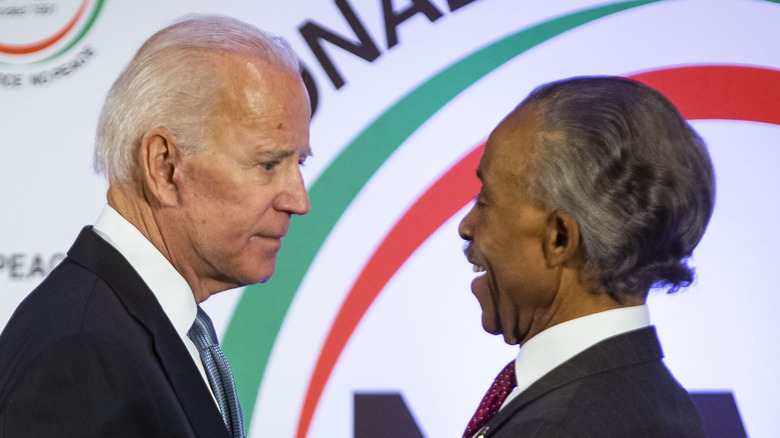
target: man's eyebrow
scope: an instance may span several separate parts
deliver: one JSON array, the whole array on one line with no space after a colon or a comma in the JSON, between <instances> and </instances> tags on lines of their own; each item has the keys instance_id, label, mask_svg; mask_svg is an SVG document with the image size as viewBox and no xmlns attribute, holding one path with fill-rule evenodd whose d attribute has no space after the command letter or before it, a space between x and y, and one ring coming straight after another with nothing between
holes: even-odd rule
<instances>
[{"instance_id":1,"label":"man's eyebrow","mask_svg":"<svg viewBox=\"0 0 780 438\"><path fill-rule=\"evenodd\" d=\"M286 158L296 155L297 151L295 150L265 150L257 154L258 156L268 160L279 161L283 160ZM300 157L307 157L312 155L310 148L307 148L304 152L298 155L300 159Z\"/></svg>"}]
</instances>

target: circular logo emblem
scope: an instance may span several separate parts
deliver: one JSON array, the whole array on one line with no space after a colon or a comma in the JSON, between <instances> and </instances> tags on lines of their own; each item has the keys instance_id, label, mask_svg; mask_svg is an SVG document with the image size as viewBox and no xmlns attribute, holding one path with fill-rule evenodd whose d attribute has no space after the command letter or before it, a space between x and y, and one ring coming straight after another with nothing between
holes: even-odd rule
<instances>
[{"instance_id":1,"label":"circular logo emblem","mask_svg":"<svg viewBox=\"0 0 780 438\"><path fill-rule=\"evenodd\" d=\"M57 58L78 43L89 30L103 6L104 0L57 0L53 1L27 0L1 0L0 5L0 64L22 65L44 62Z\"/></svg>"}]
</instances>

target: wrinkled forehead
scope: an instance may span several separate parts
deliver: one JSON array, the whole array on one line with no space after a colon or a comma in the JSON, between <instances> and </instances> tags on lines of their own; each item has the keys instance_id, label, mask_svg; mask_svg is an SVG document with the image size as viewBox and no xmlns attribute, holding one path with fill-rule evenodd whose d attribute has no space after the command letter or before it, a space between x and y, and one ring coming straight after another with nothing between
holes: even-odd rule
<instances>
[{"instance_id":1,"label":"wrinkled forehead","mask_svg":"<svg viewBox=\"0 0 780 438\"><path fill-rule=\"evenodd\" d=\"M218 66L219 82L209 119L212 136L218 136L232 128L241 128L255 131L290 130L308 132L311 111L308 97L299 74L272 66L261 60L250 59L239 57L228 57Z\"/></svg>"},{"instance_id":2,"label":"wrinkled forehead","mask_svg":"<svg viewBox=\"0 0 780 438\"><path fill-rule=\"evenodd\" d=\"M233 118L261 117L268 112L299 110L298 105L304 100L308 100L300 75L296 72L272 64L259 58L229 53L213 54L213 66L218 83L214 110L216 115L227 115Z\"/></svg>"}]
</instances>

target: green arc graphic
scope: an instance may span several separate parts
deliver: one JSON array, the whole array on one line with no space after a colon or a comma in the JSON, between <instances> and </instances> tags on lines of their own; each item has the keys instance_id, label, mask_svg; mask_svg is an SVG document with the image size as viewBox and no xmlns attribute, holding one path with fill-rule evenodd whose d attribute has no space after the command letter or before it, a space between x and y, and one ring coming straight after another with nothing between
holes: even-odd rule
<instances>
[{"instance_id":1,"label":"green arc graphic","mask_svg":"<svg viewBox=\"0 0 780 438\"><path fill-rule=\"evenodd\" d=\"M85 23L77 35L65 46L61 50L46 58L35 63L42 63L58 57L69 50L81 40L91 28L96 20L104 4L104 0L97 0L92 12Z\"/></svg>"},{"instance_id":2,"label":"green arc graphic","mask_svg":"<svg viewBox=\"0 0 780 438\"><path fill-rule=\"evenodd\" d=\"M276 338L297 290L311 264L333 228L368 180L404 141L432 116L460 93L497 68L526 51L554 37L579 26L618 12L656 2L662 0L635 0L606 5L562 16L514 33L465 57L420 85L389 108L354 139L319 177L310 189L311 213L306 216L294 218L277 259L277 268L273 278L267 284L250 286L245 289L226 331L222 344L231 361L242 405L246 414L246 430L250 428L252 414L260 387Z\"/></svg>"}]
</instances>

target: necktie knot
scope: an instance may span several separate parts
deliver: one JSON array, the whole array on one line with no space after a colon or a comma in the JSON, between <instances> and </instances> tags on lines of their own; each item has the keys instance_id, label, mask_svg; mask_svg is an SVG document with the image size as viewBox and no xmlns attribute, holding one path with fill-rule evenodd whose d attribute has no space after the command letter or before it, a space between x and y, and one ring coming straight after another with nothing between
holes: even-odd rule
<instances>
[{"instance_id":1,"label":"necktie knot","mask_svg":"<svg viewBox=\"0 0 780 438\"><path fill-rule=\"evenodd\" d=\"M483 398L476 412L470 421L462 438L472 438L476 432L480 430L499 410L503 402L511 392L517 385L515 374L515 361L513 360L498 374L490 388Z\"/></svg>"},{"instance_id":2,"label":"necktie knot","mask_svg":"<svg viewBox=\"0 0 780 438\"><path fill-rule=\"evenodd\" d=\"M216 333L211 320L207 314L198 305L196 318L193 324L187 334L189 338L193 341L199 352L201 352L213 346L218 346L218 341Z\"/></svg>"}]
</instances>

